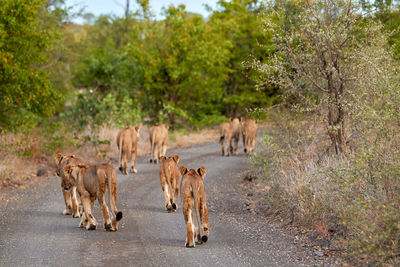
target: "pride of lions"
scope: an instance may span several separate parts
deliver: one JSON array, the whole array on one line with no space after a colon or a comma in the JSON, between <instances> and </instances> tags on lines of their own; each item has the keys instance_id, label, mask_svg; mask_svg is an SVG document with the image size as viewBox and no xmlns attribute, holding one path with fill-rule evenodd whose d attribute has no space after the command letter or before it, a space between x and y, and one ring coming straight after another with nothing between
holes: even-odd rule
<instances>
[{"instance_id":1,"label":"pride of lions","mask_svg":"<svg viewBox=\"0 0 400 267\"><path fill-rule=\"evenodd\" d=\"M61 179L61 184L65 205L64 215L71 215L75 218L81 217L79 226L88 230L95 230L98 225L93 215L94 202L97 198L102 210L104 229L108 231L118 231L118 223L123 217L122 212L117 210L117 173L114 167L105 163L90 165L83 160L73 155L64 155L59 153L55 156L56 164L56 173ZM179 155L166 156L169 125L163 124L156 124L149 129L151 156L150 162L160 163L159 173L161 186L163 192L165 209L169 212L175 212L178 208L177 204L179 191L181 199L183 216L186 224L186 247L195 247L195 243L200 244L207 242L210 230L206 195L204 183L204 178L206 174L206 168L202 166L196 170L187 168L183 166L177 167L180 160ZM251 119L241 120L234 118L229 122L223 123L220 127L220 141L222 148L222 155L225 156L224 144L227 140L227 150L226 155L230 156L233 152L237 156L239 137L243 135L244 152L248 155L254 153L257 127L257 122ZM136 173L136 157L141 125L134 126L127 126L119 132L116 139L119 152L119 169L122 174L128 175L128 161L131 160L131 172ZM108 189L111 213L105 199L105 194ZM195 222L193 208L196 214L197 226ZM179 176L183 177L179 186ZM231 145L233 139L235 147Z\"/></svg>"}]
</instances>

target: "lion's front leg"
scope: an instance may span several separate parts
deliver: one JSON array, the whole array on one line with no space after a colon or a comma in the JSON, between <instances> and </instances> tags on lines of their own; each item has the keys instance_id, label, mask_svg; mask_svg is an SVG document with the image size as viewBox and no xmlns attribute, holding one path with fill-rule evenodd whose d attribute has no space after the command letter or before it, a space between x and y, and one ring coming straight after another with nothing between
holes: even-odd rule
<instances>
[{"instance_id":1,"label":"lion's front leg","mask_svg":"<svg viewBox=\"0 0 400 267\"><path fill-rule=\"evenodd\" d=\"M65 204L65 208L63 212L64 215L71 215L72 213L71 195L71 192L69 191L65 191L63 188L62 191L64 199Z\"/></svg>"},{"instance_id":2,"label":"lion's front leg","mask_svg":"<svg viewBox=\"0 0 400 267\"><path fill-rule=\"evenodd\" d=\"M78 218L80 217L79 204L77 198L77 189L75 185L73 188L72 186L72 199L71 197L72 203L72 214L73 218Z\"/></svg>"}]
</instances>

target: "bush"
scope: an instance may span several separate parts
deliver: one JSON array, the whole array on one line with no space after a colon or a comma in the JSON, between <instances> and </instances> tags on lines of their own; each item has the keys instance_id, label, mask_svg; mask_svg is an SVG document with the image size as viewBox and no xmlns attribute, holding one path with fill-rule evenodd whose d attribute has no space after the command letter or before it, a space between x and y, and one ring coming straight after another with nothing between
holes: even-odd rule
<instances>
[{"instance_id":1,"label":"bush","mask_svg":"<svg viewBox=\"0 0 400 267\"><path fill-rule=\"evenodd\" d=\"M358 102L358 115L352 113L353 135L349 151L346 156L337 156L329 152L330 140L326 137L327 126L319 122L317 115L282 112L272 112L267 115L272 121L264 136L262 148L253 160L264 175L263 181L269 188L267 201L270 207L287 221L314 229L320 224L326 228L327 233L335 233L346 237L348 253L356 258L363 258L370 263L400 263L400 193L400 125L393 110L400 104L400 91L386 88L386 96L374 97L371 90L368 99L368 108ZM382 103L385 103L385 109L379 108Z\"/></svg>"},{"instance_id":2,"label":"bush","mask_svg":"<svg viewBox=\"0 0 400 267\"><path fill-rule=\"evenodd\" d=\"M63 120L72 124L82 130L88 126L94 129L100 126L106 125L123 127L127 122L132 125L140 122L142 117L142 113L140 109L129 96L119 98L117 95L109 93L105 97L101 98L90 90L88 91L77 95L73 101L75 105L71 105L66 108L65 112L60 115Z\"/></svg>"}]
</instances>

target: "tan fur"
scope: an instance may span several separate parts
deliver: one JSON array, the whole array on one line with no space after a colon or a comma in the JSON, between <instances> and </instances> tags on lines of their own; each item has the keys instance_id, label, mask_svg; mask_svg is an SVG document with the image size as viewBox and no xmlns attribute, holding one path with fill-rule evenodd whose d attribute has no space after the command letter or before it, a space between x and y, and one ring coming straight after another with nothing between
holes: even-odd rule
<instances>
[{"instance_id":1,"label":"tan fur","mask_svg":"<svg viewBox=\"0 0 400 267\"><path fill-rule=\"evenodd\" d=\"M257 126L256 120L248 119L241 122L242 128L243 137L244 151L247 155L254 154L256 142Z\"/></svg>"},{"instance_id":2,"label":"tan fur","mask_svg":"<svg viewBox=\"0 0 400 267\"><path fill-rule=\"evenodd\" d=\"M177 207L178 196L179 190L179 179L180 173L178 167L179 160L180 160L178 155L174 155L173 157L167 157L161 156L160 161L160 178L161 186L163 191L165 202L165 206L167 211L176 211Z\"/></svg>"},{"instance_id":3,"label":"tan fur","mask_svg":"<svg viewBox=\"0 0 400 267\"><path fill-rule=\"evenodd\" d=\"M227 156L229 156L234 152L236 156L238 153L238 144L241 132L241 128L240 123L238 118L233 118L230 123L226 122L222 123L220 127L220 141L222 149L222 154L224 157L225 153L224 142L226 139L227 143ZM234 149L233 149L232 144L232 140L234 141L234 145L235 145Z\"/></svg>"},{"instance_id":4,"label":"tan fur","mask_svg":"<svg viewBox=\"0 0 400 267\"><path fill-rule=\"evenodd\" d=\"M118 231L118 222L122 217L122 213L118 211L116 206L117 198L117 175L115 169L111 166L107 164L98 164L96 165L67 165L64 170L69 184L77 186L77 189L83 205L84 212L81 219L80 227L85 227L89 230L93 230L96 229L96 221L92 214L94 203L97 197L99 203L102 208L102 212L104 221L104 229L111 231ZM109 211L105 198L105 193L108 186L109 198L111 207L116 217L115 219Z\"/></svg>"},{"instance_id":5,"label":"tan fur","mask_svg":"<svg viewBox=\"0 0 400 267\"><path fill-rule=\"evenodd\" d=\"M69 156L61 154L62 153L57 153L55 157L56 165L56 173L61 179L61 186L65 204L65 208L63 212L64 215L71 215L75 218L80 218L79 205L79 201L77 197L76 186L69 185L67 180L65 177L63 170L68 164L73 165L83 164L83 161L81 159L77 158L73 155L69 155Z\"/></svg>"},{"instance_id":6,"label":"tan fur","mask_svg":"<svg viewBox=\"0 0 400 267\"><path fill-rule=\"evenodd\" d=\"M168 132L169 126L166 124L156 124L149 129L149 135L151 147L151 151L152 159L150 159L150 163L151 162L157 163L161 156L165 156L166 154L168 138Z\"/></svg>"},{"instance_id":7,"label":"tan fur","mask_svg":"<svg viewBox=\"0 0 400 267\"><path fill-rule=\"evenodd\" d=\"M186 224L186 236L185 247L195 247L195 234L197 237L197 243L200 244L207 242L209 233L209 221L206 194L204 184L204 178L206 173L206 169L203 165L197 171L193 169L188 170L182 165L179 170L182 176L181 187L181 198L183 214ZM193 208L196 210L197 228L195 225L193 212Z\"/></svg>"},{"instance_id":8,"label":"tan fur","mask_svg":"<svg viewBox=\"0 0 400 267\"><path fill-rule=\"evenodd\" d=\"M137 146L140 136L139 132L141 127L141 125L134 126L136 127L128 126L126 127L119 132L117 136L117 144L119 151L119 160L120 166L119 168L122 173L126 175L128 174L128 165L129 157L131 160L131 167L130 171L136 174L137 170L135 168L137 153Z\"/></svg>"}]
</instances>

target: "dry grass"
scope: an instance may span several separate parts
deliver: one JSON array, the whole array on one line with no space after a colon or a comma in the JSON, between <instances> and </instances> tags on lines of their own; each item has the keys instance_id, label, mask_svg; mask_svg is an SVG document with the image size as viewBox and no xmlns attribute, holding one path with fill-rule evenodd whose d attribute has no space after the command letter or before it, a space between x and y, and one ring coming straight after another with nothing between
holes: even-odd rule
<instances>
[{"instance_id":1,"label":"dry grass","mask_svg":"<svg viewBox=\"0 0 400 267\"><path fill-rule=\"evenodd\" d=\"M339 156L329 150L330 142L327 133L327 127L319 117L290 115L283 113L272 113L268 116L274 122L264 129L264 140L259 146L258 154L253 158L257 167L255 175L263 178L257 180L256 191L262 191L263 198L258 201L265 207L262 211L270 220L305 229L319 240L324 240L323 245L331 251L344 250L355 259L362 257L361 264L372 263L388 263L396 265L400 264L399 248L400 240L399 230L400 208L400 175L400 149L399 126L391 120L384 121L381 127L359 128L364 130L360 136L355 129L346 154Z\"/></svg>"},{"instance_id":2,"label":"dry grass","mask_svg":"<svg viewBox=\"0 0 400 267\"><path fill-rule=\"evenodd\" d=\"M0 187L12 186L15 187L23 187L33 181L37 175L37 171L39 168L47 165L47 158L40 153L39 142L37 137L33 135L28 137L20 134L10 134L0 135ZM47 171L44 176L48 174Z\"/></svg>"}]
</instances>

